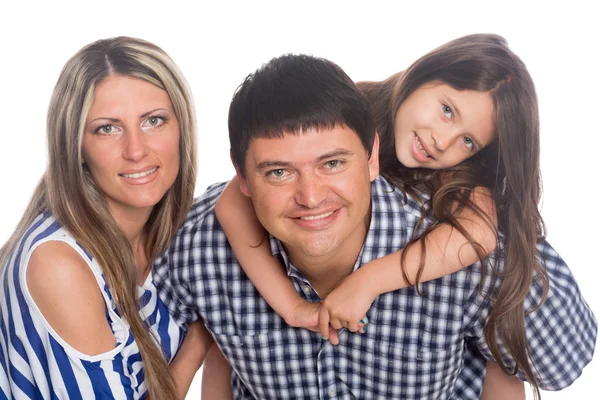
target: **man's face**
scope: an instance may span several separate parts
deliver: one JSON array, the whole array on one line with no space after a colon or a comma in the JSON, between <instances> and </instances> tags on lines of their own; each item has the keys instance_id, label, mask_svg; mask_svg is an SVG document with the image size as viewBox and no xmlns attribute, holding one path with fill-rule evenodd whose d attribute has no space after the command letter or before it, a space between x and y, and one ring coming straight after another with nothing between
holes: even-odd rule
<instances>
[{"instance_id":1,"label":"man's face","mask_svg":"<svg viewBox=\"0 0 600 400\"><path fill-rule=\"evenodd\" d=\"M350 128L338 126L330 130L310 130L298 135L284 134L282 138L258 138L251 141L247 152L246 163L246 179L238 176L242 192L252 199L258 219L268 231L283 242L292 260L296 259L322 261L342 254L347 249L362 245L368 226L370 215L370 183L379 174L378 155L378 138L376 138L370 158L356 133Z\"/></svg>"}]
</instances>

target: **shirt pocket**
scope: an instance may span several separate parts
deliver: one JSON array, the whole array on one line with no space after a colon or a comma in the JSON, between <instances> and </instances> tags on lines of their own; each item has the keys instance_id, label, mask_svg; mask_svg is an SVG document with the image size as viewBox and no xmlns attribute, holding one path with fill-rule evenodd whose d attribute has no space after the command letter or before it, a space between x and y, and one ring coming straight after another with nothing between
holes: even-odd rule
<instances>
[{"instance_id":1,"label":"shirt pocket","mask_svg":"<svg viewBox=\"0 0 600 400\"><path fill-rule=\"evenodd\" d=\"M304 382L306 371L314 368L313 358L315 342L311 338L311 332L303 330L275 330L252 335L236 335L214 334L214 338L225 356L230 362L238 377L257 399L276 399L281 398L282 393L292 393L297 390L311 392L312 388L305 388ZM307 336L299 338L289 338L290 335ZM317 386L314 386L314 394L318 395ZM306 392L307 398L311 398L311 393Z\"/></svg>"},{"instance_id":2,"label":"shirt pocket","mask_svg":"<svg viewBox=\"0 0 600 400\"><path fill-rule=\"evenodd\" d=\"M372 345L374 349L374 387L387 387L386 394L391 395L395 398L418 399L446 399L451 397L455 382L462 366L464 346L462 341L455 342L442 349L436 349L414 346L404 346L385 341L375 341Z\"/></svg>"}]
</instances>

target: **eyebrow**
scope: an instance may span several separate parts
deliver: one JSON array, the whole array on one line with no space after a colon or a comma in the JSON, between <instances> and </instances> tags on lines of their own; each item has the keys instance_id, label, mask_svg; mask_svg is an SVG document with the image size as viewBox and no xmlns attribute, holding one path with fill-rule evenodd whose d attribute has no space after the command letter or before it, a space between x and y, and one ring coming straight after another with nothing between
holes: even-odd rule
<instances>
[{"instance_id":1,"label":"eyebrow","mask_svg":"<svg viewBox=\"0 0 600 400\"><path fill-rule=\"evenodd\" d=\"M263 170L268 168L279 167L281 168L284 167L290 166L291 164L290 162L278 161L264 161L257 164L256 168L258 171Z\"/></svg>"},{"instance_id":2,"label":"eyebrow","mask_svg":"<svg viewBox=\"0 0 600 400\"><path fill-rule=\"evenodd\" d=\"M336 157L352 157L355 155L352 151L345 149L335 149L318 157L318 161L323 161L326 159L328 159Z\"/></svg>"},{"instance_id":3,"label":"eyebrow","mask_svg":"<svg viewBox=\"0 0 600 400\"><path fill-rule=\"evenodd\" d=\"M93 122L99 120L107 120L113 123L121 122L120 121L120 120L115 118L107 117L98 117L89 122L87 125L89 125ZM138 118L144 118L160 110L163 110L172 113L170 110L160 107L155 109L154 109L147 112L139 116L141 117Z\"/></svg>"},{"instance_id":4,"label":"eyebrow","mask_svg":"<svg viewBox=\"0 0 600 400\"><path fill-rule=\"evenodd\" d=\"M337 157L345 157L349 158L354 157L355 153L349 150L345 149L336 149L321 155L317 159L318 162ZM291 162L276 160L270 161L264 161L257 163L256 170L260 171L269 168L283 168L291 166L292 164Z\"/></svg>"}]
</instances>

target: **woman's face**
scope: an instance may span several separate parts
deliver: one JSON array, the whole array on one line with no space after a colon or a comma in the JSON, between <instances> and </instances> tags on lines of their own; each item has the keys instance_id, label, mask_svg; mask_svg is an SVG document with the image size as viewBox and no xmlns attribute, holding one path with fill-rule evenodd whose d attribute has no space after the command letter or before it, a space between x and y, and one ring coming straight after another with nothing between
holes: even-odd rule
<instances>
[{"instance_id":1,"label":"woman's face","mask_svg":"<svg viewBox=\"0 0 600 400\"><path fill-rule=\"evenodd\" d=\"M167 92L148 82L134 77L115 75L107 78L95 87L94 100L87 118L82 146L83 157L96 184L105 195L112 214L144 209L149 212L161 199L174 182L178 174L180 161L179 148L179 125Z\"/></svg>"},{"instance_id":2,"label":"woman's face","mask_svg":"<svg viewBox=\"0 0 600 400\"><path fill-rule=\"evenodd\" d=\"M493 100L488 92L465 90L459 91L446 84L432 81L420 87L410 95L400 106L395 116L394 129L397 158L405 166L411 168L419 168L442 169L454 166L472 156L492 142L494 138L493 113Z\"/></svg>"}]
</instances>

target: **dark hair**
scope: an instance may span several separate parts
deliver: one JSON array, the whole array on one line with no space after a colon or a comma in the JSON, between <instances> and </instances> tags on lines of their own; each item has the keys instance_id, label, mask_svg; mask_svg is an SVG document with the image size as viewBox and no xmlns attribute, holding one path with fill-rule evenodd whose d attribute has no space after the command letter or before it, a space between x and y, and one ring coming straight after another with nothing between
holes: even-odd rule
<instances>
[{"instance_id":1,"label":"dark hair","mask_svg":"<svg viewBox=\"0 0 600 400\"><path fill-rule=\"evenodd\" d=\"M284 55L273 59L248 76L235 92L229 110L229 133L232 158L240 173L245 177L245 160L250 141L254 138L280 137L284 134L300 134L310 129L331 129L337 125L347 126L356 132L369 155L374 141L375 131L370 113L370 107L364 95L339 66L325 59L304 55Z\"/></svg>"},{"instance_id":2,"label":"dark hair","mask_svg":"<svg viewBox=\"0 0 600 400\"><path fill-rule=\"evenodd\" d=\"M524 323L525 314L524 301L535 275L543 285L543 302L548 290L547 272L536 260L536 242L545 235L544 223L537 207L541 194L541 177L539 165L539 118L537 98L533 81L521 59L511 51L503 37L491 34L473 34L451 41L421 57L405 71L394 75L382 82L366 82L359 84L371 102L376 127L380 137L380 162L381 174L405 191L414 194L415 188L427 191L432 197L430 209L436 222L421 238L441 223L450 223L466 237L472 239L456 219L457 212L456 203L477 209L469 200L475 185L489 188L497 206L498 229L504 236L502 278L497 290L493 295L493 306L485 330L486 338L495 359L507 374L497 345L496 334L512 356L516 364L513 374L519 369L523 371L539 398L539 389L529 360ZM495 141L477 155L453 168L435 171L404 168L398 160L395 151L394 119L400 106L419 87L433 81L444 83L457 90L472 90L490 93L493 101ZM483 260L482 248L471 239L473 246Z\"/></svg>"}]
</instances>

